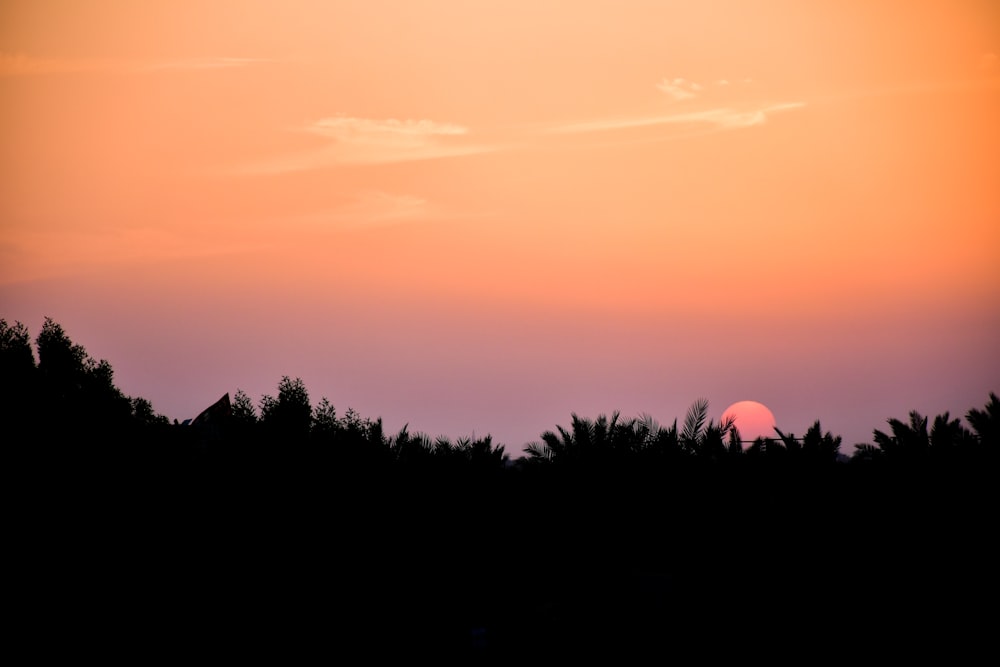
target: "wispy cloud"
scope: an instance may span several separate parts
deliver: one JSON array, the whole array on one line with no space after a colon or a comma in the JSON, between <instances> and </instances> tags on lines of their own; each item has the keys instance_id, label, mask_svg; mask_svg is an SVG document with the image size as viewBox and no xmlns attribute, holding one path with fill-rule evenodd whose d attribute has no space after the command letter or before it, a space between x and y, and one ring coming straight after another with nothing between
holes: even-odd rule
<instances>
[{"instance_id":1,"label":"wispy cloud","mask_svg":"<svg viewBox=\"0 0 1000 667\"><path fill-rule=\"evenodd\" d=\"M700 84L689 81L683 78L676 78L670 79L664 78L662 81L656 84L656 88L678 101L696 97L703 88Z\"/></svg>"},{"instance_id":2,"label":"wispy cloud","mask_svg":"<svg viewBox=\"0 0 1000 667\"><path fill-rule=\"evenodd\" d=\"M447 136L464 135L468 133L467 127L451 123L443 123L425 120L371 119L339 115L329 118L324 118L305 127L306 131L324 136L340 141L352 141L414 145L424 142L429 138L437 136Z\"/></svg>"},{"instance_id":3,"label":"wispy cloud","mask_svg":"<svg viewBox=\"0 0 1000 667\"><path fill-rule=\"evenodd\" d=\"M654 86L670 98L669 104L664 111L601 118L565 124L549 128L549 133L562 135L621 131L660 126L685 126L699 133L746 128L763 124L775 113L805 107L805 102L767 103L746 100L746 91L753 80L746 78L737 80L719 79L705 84L679 77L663 79ZM661 135L648 134L644 140L655 141L665 138ZM637 140L634 136L628 139L632 142ZM682 136L675 133L669 136Z\"/></svg>"},{"instance_id":4,"label":"wispy cloud","mask_svg":"<svg viewBox=\"0 0 1000 667\"><path fill-rule=\"evenodd\" d=\"M668 114L600 119L563 125L552 129L553 132L563 134L601 132L664 125L700 125L723 129L735 129L751 127L765 123L770 115L779 112L803 108L806 103L794 102L739 109L724 107Z\"/></svg>"},{"instance_id":5,"label":"wispy cloud","mask_svg":"<svg viewBox=\"0 0 1000 667\"><path fill-rule=\"evenodd\" d=\"M661 110L550 125L539 125L516 128L494 128L474 134L466 125L429 119L373 118L341 113L288 129L299 134L312 135L323 140L319 145L226 168L226 174L276 174L352 165L370 165L428 160L511 150L551 147L558 137L664 126L683 128L665 134L652 132L624 137L602 137L601 142L646 142L751 127L766 123L772 114L804 107L804 102L771 103L749 102L744 99L751 79L718 80L704 84L684 78L663 78L655 87L671 98L666 108L658 101Z\"/></svg>"},{"instance_id":6,"label":"wispy cloud","mask_svg":"<svg viewBox=\"0 0 1000 667\"><path fill-rule=\"evenodd\" d=\"M745 87L752 83L752 79L746 78L735 81L725 78L704 84L679 77L663 79L655 85L657 89L669 96L674 101L684 101L699 98L721 90L731 90L736 87Z\"/></svg>"},{"instance_id":7,"label":"wispy cloud","mask_svg":"<svg viewBox=\"0 0 1000 667\"><path fill-rule=\"evenodd\" d=\"M375 164L434 159L488 152L496 148L468 141L469 129L459 124L421 119L377 119L338 115L316 121L295 130L319 136L327 141L320 147L287 155L245 167L240 171L266 173L293 171L347 164Z\"/></svg>"}]
</instances>

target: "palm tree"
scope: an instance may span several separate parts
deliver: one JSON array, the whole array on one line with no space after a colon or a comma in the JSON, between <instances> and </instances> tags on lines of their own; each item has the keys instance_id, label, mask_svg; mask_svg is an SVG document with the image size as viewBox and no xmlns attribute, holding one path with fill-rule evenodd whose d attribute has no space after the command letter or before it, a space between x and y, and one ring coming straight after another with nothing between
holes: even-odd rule
<instances>
[{"instance_id":1,"label":"palm tree","mask_svg":"<svg viewBox=\"0 0 1000 667\"><path fill-rule=\"evenodd\" d=\"M936 459L954 460L966 457L976 450L976 438L969 429L964 426L958 418L950 419L949 412L936 416L930 429L929 440L929 447L930 455Z\"/></svg>"},{"instance_id":2,"label":"palm tree","mask_svg":"<svg viewBox=\"0 0 1000 667\"><path fill-rule=\"evenodd\" d=\"M589 464L598 463L623 462L632 459L640 452L657 442L670 442L670 430L661 428L650 417L644 417L645 421L633 419L623 419L617 410L610 415L602 414L595 419L583 418L571 412L572 421L569 429L557 424L555 431L546 431L541 436L541 442L530 443L524 450L529 460L562 463L573 465L582 463ZM676 441L676 427L672 434Z\"/></svg>"},{"instance_id":3,"label":"palm tree","mask_svg":"<svg viewBox=\"0 0 1000 667\"><path fill-rule=\"evenodd\" d=\"M802 452L807 461L825 464L837 462L842 441L841 436L834 436L828 431L823 435L819 419L807 430L802 442Z\"/></svg>"},{"instance_id":4,"label":"palm tree","mask_svg":"<svg viewBox=\"0 0 1000 667\"><path fill-rule=\"evenodd\" d=\"M463 459L475 467L490 468L504 468L509 462L509 456L505 453L503 445L493 445L491 435L486 435L485 437L476 439L466 438L459 439L455 446L461 454Z\"/></svg>"},{"instance_id":5,"label":"palm tree","mask_svg":"<svg viewBox=\"0 0 1000 667\"><path fill-rule=\"evenodd\" d=\"M971 409L966 413L966 419L972 427L972 432L962 424L959 419L952 419L948 412L936 416L932 424L928 429L928 418L915 411L910 412L908 422L893 418L887 420L892 434L875 429L873 433L874 445L866 443L856 445L852 460L875 460L882 459L894 463L965 458L975 452L984 453L997 450L1000 416L1000 400L991 392L990 401L983 410Z\"/></svg>"},{"instance_id":6,"label":"palm tree","mask_svg":"<svg viewBox=\"0 0 1000 667\"><path fill-rule=\"evenodd\" d=\"M405 465L419 464L428 462L434 453L435 445L427 435L419 432L409 433L408 425L404 425L390 443L390 448L396 461Z\"/></svg>"},{"instance_id":7,"label":"palm tree","mask_svg":"<svg viewBox=\"0 0 1000 667\"><path fill-rule=\"evenodd\" d=\"M600 415L597 421L581 417L575 413L571 413L571 424L569 430L561 425L556 425L556 431L547 430L541 434L541 443L531 443L524 449L529 458L545 461L572 464L588 458L594 453L595 442L604 439L608 428L608 418L604 415ZM617 411L614 415L614 421L618 421Z\"/></svg>"},{"instance_id":8,"label":"palm tree","mask_svg":"<svg viewBox=\"0 0 1000 667\"><path fill-rule=\"evenodd\" d=\"M990 391L990 400L982 410L976 409L970 409L966 414L966 418L979 441L980 448L987 452L992 452L995 456L1000 448L1000 398L994 393Z\"/></svg>"},{"instance_id":9,"label":"palm tree","mask_svg":"<svg viewBox=\"0 0 1000 667\"><path fill-rule=\"evenodd\" d=\"M670 427L663 427L649 414L644 413L631 421L632 433L631 437L637 452L643 460L654 461L671 459L676 460L682 457L684 453L681 447L676 417Z\"/></svg>"},{"instance_id":10,"label":"palm tree","mask_svg":"<svg viewBox=\"0 0 1000 667\"><path fill-rule=\"evenodd\" d=\"M823 434L819 419L806 432L805 436L799 440L792 433L786 434L775 426L775 430L779 436L780 442L771 442L765 443L759 439L760 445L755 444L761 453L788 455L790 461L798 461L810 464L829 464L837 461L842 440L841 436L833 436L829 431Z\"/></svg>"},{"instance_id":11,"label":"palm tree","mask_svg":"<svg viewBox=\"0 0 1000 667\"><path fill-rule=\"evenodd\" d=\"M909 413L909 422L907 423L895 418L891 418L887 420L891 430L891 435L877 429L872 433L876 445L885 457L894 461L915 461L925 459L929 452L930 446L930 440L927 428L928 424L928 419L915 410Z\"/></svg>"},{"instance_id":12,"label":"palm tree","mask_svg":"<svg viewBox=\"0 0 1000 667\"><path fill-rule=\"evenodd\" d=\"M680 445L687 454L700 459L711 461L719 461L727 458L739 456L742 452L739 433L735 426L735 419L731 417L717 424L707 418L709 403L707 399L699 398L691 405L685 417L683 428L680 435Z\"/></svg>"},{"instance_id":13,"label":"palm tree","mask_svg":"<svg viewBox=\"0 0 1000 667\"><path fill-rule=\"evenodd\" d=\"M556 456L555 451L548 443L543 440L542 442L532 442L527 444L524 449L526 455L525 459L529 461L550 463L555 460Z\"/></svg>"}]
</instances>

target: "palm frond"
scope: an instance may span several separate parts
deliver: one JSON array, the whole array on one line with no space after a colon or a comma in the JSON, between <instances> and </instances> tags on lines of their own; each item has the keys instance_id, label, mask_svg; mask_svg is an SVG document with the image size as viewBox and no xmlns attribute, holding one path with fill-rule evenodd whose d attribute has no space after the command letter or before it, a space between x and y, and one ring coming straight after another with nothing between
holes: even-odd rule
<instances>
[{"instance_id":1,"label":"palm frond","mask_svg":"<svg viewBox=\"0 0 1000 667\"><path fill-rule=\"evenodd\" d=\"M708 408L708 400L703 398L698 398L690 407L685 417L684 424L681 436L682 440L690 442L697 442L700 437L707 418Z\"/></svg>"},{"instance_id":2,"label":"palm frond","mask_svg":"<svg viewBox=\"0 0 1000 667\"><path fill-rule=\"evenodd\" d=\"M550 430L541 434L542 445L548 450L547 458L554 458L564 453L567 449L566 444L566 440L562 439L554 432ZM565 432L561 427L557 427L565 438Z\"/></svg>"},{"instance_id":3,"label":"palm frond","mask_svg":"<svg viewBox=\"0 0 1000 667\"><path fill-rule=\"evenodd\" d=\"M897 442L895 437L891 436L880 430L876 429L873 432L873 438L875 445L881 452L886 453L892 452L896 447ZM890 425L893 420L890 420Z\"/></svg>"},{"instance_id":4,"label":"palm frond","mask_svg":"<svg viewBox=\"0 0 1000 667\"><path fill-rule=\"evenodd\" d=\"M639 414L637 418L632 422L637 429L641 429L646 433L650 435L654 435L662 429L661 425L659 423L651 414L643 412Z\"/></svg>"},{"instance_id":5,"label":"palm frond","mask_svg":"<svg viewBox=\"0 0 1000 667\"><path fill-rule=\"evenodd\" d=\"M966 419L981 444L990 446L1000 444L1000 399L995 392L990 392L990 401L981 410L974 408L967 411Z\"/></svg>"},{"instance_id":6,"label":"palm frond","mask_svg":"<svg viewBox=\"0 0 1000 667\"><path fill-rule=\"evenodd\" d=\"M545 444L536 442L531 442L523 449L530 459L548 461L552 460L552 449Z\"/></svg>"}]
</instances>

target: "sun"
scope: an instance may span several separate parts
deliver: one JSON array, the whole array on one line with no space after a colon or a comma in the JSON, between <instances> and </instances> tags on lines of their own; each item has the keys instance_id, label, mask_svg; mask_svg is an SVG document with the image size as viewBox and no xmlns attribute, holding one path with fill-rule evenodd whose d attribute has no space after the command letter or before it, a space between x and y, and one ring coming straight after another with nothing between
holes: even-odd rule
<instances>
[{"instance_id":1,"label":"sun","mask_svg":"<svg viewBox=\"0 0 1000 667\"><path fill-rule=\"evenodd\" d=\"M735 425L739 432L741 440L745 442L751 442L759 437L769 438L776 437L775 427L776 423L774 416L770 409L761 403L749 399L731 404L723 413L722 422L731 417L735 420Z\"/></svg>"}]
</instances>

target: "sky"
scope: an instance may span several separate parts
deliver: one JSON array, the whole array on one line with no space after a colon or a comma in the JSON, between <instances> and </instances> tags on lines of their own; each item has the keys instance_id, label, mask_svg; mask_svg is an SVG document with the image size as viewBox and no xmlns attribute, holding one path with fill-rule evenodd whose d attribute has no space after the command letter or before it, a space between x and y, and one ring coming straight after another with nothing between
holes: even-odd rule
<instances>
[{"instance_id":1,"label":"sky","mask_svg":"<svg viewBox=\"0 0 1000 667\"><path fill-rule=\"evenodd\" d=\"M782 432L800 435L817 420L850 450L911 411L960 417L1000 389L1000 7L989 0L792 0L665 2L630 0L232 0L5 0L0 7L0 319L25 323L34 337L49 316L93 357L111 362L117 387L173 420L190 419L224 394L275 395L282 376L302 379L314 405L325 396L336 407L435 437L491 437L512 456L572 416L648 414L667 426L703 397L716 421L734 401L753 400L768 406Z\"/></svg>"}]
</instances>

